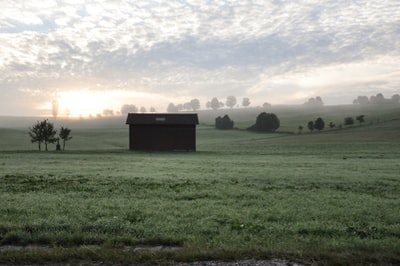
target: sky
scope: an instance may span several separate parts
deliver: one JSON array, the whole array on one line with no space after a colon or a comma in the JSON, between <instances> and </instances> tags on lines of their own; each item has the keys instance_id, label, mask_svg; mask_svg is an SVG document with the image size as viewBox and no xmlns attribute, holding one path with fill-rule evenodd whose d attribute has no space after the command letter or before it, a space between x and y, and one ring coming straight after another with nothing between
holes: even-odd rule
<instances>
[{"instance_id":1,"label":"sky","mask_svg":"<svg viewBox=\"0 0 400 266\"><path fill-rule=\"evenodd\" d=\"M59 115L94 116L107 109L118 112L123 104L132 104L165 113L168 103L185 103L194 98L199 99L202 107L215 96L223 103L229 95L235 96L240 104L242 97L250 98L251 106L261 105L265 102L272 104L302 104L312 97L321 96L325 104L350 104L359 95L371 96L381 92L387 98L400 93L400 0L224 0L137 0L133 1L101 0L31 0L0 0L0 115L51 115L53 101L58 101Z\"/></svg>"}]
</instances>

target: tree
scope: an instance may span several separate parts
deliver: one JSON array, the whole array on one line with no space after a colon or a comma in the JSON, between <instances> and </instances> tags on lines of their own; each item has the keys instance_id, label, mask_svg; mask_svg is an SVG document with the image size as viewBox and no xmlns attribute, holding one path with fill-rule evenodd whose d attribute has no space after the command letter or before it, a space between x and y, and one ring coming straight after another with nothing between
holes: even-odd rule
<instances>
[{"instance_id":1,"label":"tree","mask_svg":"<svg viewBox=\"0 0 400 266\"><path fill-rule=\"evenodd\" d=\"M210 107L214 110L216 110L220 108L220 104L219 100L215 97L213 98L212 99L210 105Z\"/></svg>"},{"instance_id":2,"label":"tree","mask_svg":"<svg viewBox=\"0 0 400 266\"><path fill-rule=\"evenodd\" d=\"M65 145L67 140L68 141L72 139L72 137L70 135L71 131L72 130L67 128L61 127L59 135L59 137L63 142L63 150L65 150Z\"/></svg>"},{"instance_id":3,"label":"tree","mask_svg":"<svg viewBox=\"0 0 400 266\"><path fill-rule=\"evenodd\" d=\"M399 94L395 94L391 97L391 101L394 103L399 103L400 101L400 95Z\"/></svg>"},{"instance_id":4,"label":"tree","mask_svg":"<svg viewBox=\"0 0 400 266\"><path fill-rule=\"evenodd\" d=\"M143 113L147 112L147 109L146 108L142 106L140 109L140 112Z\"/></svg>"},{"instance_id":5,"label":"tree","mask_svg":"<svg viewBox=\"0 0 400 266\"><path fill-rule=\"evenodd\" d=\"M320 116L319 119L318 117L314 123L314 128L318 130L319 131L323 129L324 129L325 125L325 124L322 118Z\"/></svg>"},{"instance_id":6,"label":"tree","mask_svg":"<svg viewBox=\"0 0 400 266\"><path fill-rule=\"evenodd\" d=\"M264 103L263 103L262 107L264 108L268 108L272 106L270 103L266 102Z\"/></svg>"},{"instance_id":7,"label":"tree","mask_svg":"<svg viewBox=\"0 0 400 266\"><path fill-rule=\"evenodd\" d=\"M49 122L48 119L46 119L42 121L39 121L33 126L29 128L29 134L31 138L31 142L34 143L34 142L38 142L38 147L40 152L41 148L42 142L45 146L45 151L48 151L48 144L50 143L54 143L58 140L55 137L56 133L56 129L55 131L53 123Z\"/></svg>"},{"instance_id":8,"label":"tree","mask_svg":"<svg viewBox=\"0 0 400 266\"><path fill-rule=\"evenodd\" d=\"M303 126L301 125L299 125L298 130L298 134L301 134L303 129Z\"/></svg>"},{"instance_id":9,"label":"tree","mask_svg":"<svg viewBox=\"0 0 400 266\"><path fill-rule=\"evenodd\" d=\"M246 97L242 99L242 106L247 107L250 105L250 99Z\"/></svg>"},{"instance_id":10,"label":"tree","mask_svg":"<svg viewBox=\"0 0 400 266\"><path fill-rule=\"evenodd\" d=\"M167 112L171 113L176 112L178 112L179 111L177 106L176 106L172 103L170 103L167 108Z\"/></svg>"},{"instance_id":11,"label":"tree","mask_svg":"<svg viewBox=\"0 0 400 266\"><path fill-rule=\"evenodd\" d=\"M138 108L135 105L131 104L124 104L121 108L121 113L124 114L132 113L136 113L138 112Z\"/></svg>"},{"instance_id":12,"label":"tree","mask_svg":"<svg viewBox=\"0 0 400 266\"><path fill-rule=\"evenodd\" d=\"M192 99L190 102L191 109L194 111L198 110L200 107L200 101L197 99Z\"/></svg>"},{"instance_id":13,"label":"tree","mask_svg":"<svg viewBox=\"0 0 400 266\"><path fill-rule=\"evenodd\" d=\"M364 122L365 122L364 116L365 117L364 115L360 115L356 117L356 120L359 121L360 125L361 124Z\"/></svg>"},{"instance_id":14,"label":"tree","mask_svg":"<svg viewBox=\"0 0 400 266\"><path fill-rule=\"evenodd\" d=\"M312 107L318 107L323 106L324 103L323 102L321 97L319 96L318 96L314 98L310 98L306 103L305 101L304 105Z\"/></svg>"},{"instance_id":15,"label":"tree","mask_svg":"<svg viewBox=\"0 0 400 266\"><path fill-rule=\"evenodd\" d=\"M309 121L307 125L307 128L311 131L309 132L313 132L314 128L315 128L314 123L313 121Z\"/></svg>"},{"instance_id":16,"label":"tree","mask_svg":"<svg viewBox=\"0 0 400 266\"><path fill-rule=\"evenodd\" d=\"M52 114L54 118L57 118L58 115L59 105L57 100L53 100L52 103Z\"/></svg>"},{"instance_id":17,"label":"tree","mask_svg":"<svg viewBox=\"0 0 400 266\"><path fill-rule=\"evenodd\" d=\"M274 113L270 113L262 112L257 116L256 120L256 124L255 124L247 129L251 130L265 132L272 132L276 131L279 127L280 126L280 122L278 118Z\"/></svg>"},{"instance_id":18,"label":"tree","mask_svg":"<svg viewBox=\"0 0 400 266\"><path fill-rule=\"evenodd\" d=\"M228 115L225 115L225 116L221 118L219 115L215 120L215 126L217 129L221 129L225 130L229 129L233 129L234 124L233 120L230 119Z\"/></svg>"},{"instance_id":19,"label":"tree","mask_svg":"<svg viewBox=\"0 0 400 266\"><path fill-rule=\"evenodd\" d=\"M149 111L155 113L156 111L157 110L153 107L152 108L151 106Z\"/></svg>"},{"instance_id":20,"label":"tree","mask_svg":"<svg viewBox=\"0 0 400 266\"><path fill-rule=\"evenodd\" d=\"M336 125L332 122L329 123L329 128L332 129L336 127Z\"/></svg>"},{"instance_id":21,"label":"tree","mask_svg":"<svg viewBox=\"0 0 400 266\"><path fill-rule=\"evenodd\" d=\"M354 124L354 119L351 117L346 117L344 121L344 125L348 125L349 126Z\"/></svg>"},{"instance_id":22,"label":"tree","mask_svg":"<svg viewBox=\"0 0 400 266\"><path fill-rule=\"evenodd\" d=\"M104 109L103 111L103 115L106 116L113 116L114 115L114 111L110 109Z\"/></svg>"},{"instance_id":23,"label":"tree","mask_svg":"<svg viewBox=\"0 0 400 266\"><path fill-rule=\"evenodd\" d=\"M234 96L228 96L226 100L226 106L231 107L229 108L233 108L237 103L236 97Z\"/></svg>"}]
</instances>

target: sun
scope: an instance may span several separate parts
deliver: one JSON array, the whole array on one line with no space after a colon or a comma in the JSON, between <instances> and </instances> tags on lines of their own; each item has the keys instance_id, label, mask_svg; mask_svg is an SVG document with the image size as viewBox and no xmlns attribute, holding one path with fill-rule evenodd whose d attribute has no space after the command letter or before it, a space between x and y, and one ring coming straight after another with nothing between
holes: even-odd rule
<instances>
[{"instance_id":1,"label":"sun","mask_svg":"<svg viewBox=\"0 0 400 266\"><path fill-rule=\"evenodd\" d=\"M95 116L103 112L107 105L107 95L103 93L99 92L95 92L87 90L80 90L78 91L67 91L58 93L58 108L60 116L77 117L86 117Z\"/></svg>"}]
</instances>

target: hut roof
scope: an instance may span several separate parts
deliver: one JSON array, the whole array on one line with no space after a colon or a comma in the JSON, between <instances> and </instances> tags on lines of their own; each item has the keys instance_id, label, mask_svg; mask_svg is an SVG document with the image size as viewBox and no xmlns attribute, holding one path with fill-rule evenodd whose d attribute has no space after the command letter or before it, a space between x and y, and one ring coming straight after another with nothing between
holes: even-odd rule
<instances>
[{"instance_id":1,"label":"hut roof","mask_svg":"<svg viewBox=\"0 0 400 266\"><path fill-rule=\"evenodd\" d=\"M199 124L198 118L197 114L190 113L184 114L162 113L129 113L127 117L126 124L141 125L159 125L163 124L168 125L195 125Z\"/></svg>"}]
</instances>

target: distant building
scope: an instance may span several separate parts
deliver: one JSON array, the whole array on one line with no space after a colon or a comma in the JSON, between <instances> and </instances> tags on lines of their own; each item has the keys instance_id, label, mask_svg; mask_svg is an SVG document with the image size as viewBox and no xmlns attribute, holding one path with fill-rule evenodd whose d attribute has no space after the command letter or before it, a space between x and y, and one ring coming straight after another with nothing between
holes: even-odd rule
<instances>
[{"instance_id":1,"label":"distant building","mask_svg":"<svg viewBox=\"0 0 400 266\"><path fill-rule=\"evenodd\" d=\"M199 123L197 114L147 113L129 113L126 122L129 126L129 149L134 150L172 151L196 151L196 127Z\"/></svg>"}]
</instances>

